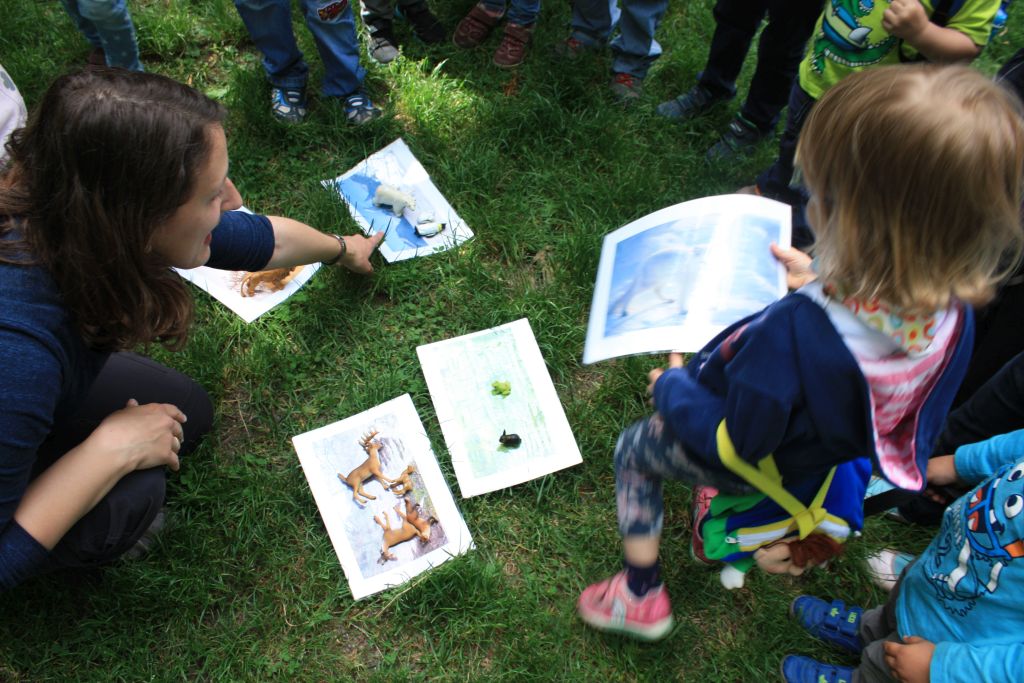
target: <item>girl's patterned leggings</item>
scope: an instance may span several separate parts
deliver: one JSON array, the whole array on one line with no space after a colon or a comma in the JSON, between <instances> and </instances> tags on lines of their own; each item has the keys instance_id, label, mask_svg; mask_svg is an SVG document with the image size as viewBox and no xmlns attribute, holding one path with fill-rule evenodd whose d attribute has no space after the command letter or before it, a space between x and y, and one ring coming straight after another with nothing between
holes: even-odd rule
<instances>
[{"instance_id":1,"label":"girl's patterned leggings","mask_svg":"<svg viewBox=\"0 0 1024 683\"><path fill-rule=\"evenodd\" d=\"M665 425L659 413L629 425L621 434L615 447L616 495L619 529L622 536L660 536L663 523L662 479L678 480L694 485L711 486L728 493L747 494L756 490L728 473L710 469L702 462L687 455L682 445Z\"/></svg>"}]
</instances>

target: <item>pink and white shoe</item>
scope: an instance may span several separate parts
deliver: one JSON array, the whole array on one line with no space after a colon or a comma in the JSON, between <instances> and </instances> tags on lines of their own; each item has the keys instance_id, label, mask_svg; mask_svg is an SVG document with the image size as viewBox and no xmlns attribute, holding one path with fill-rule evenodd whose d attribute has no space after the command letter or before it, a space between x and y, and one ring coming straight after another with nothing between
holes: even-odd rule
<instances>
[{"instance_id":1,"label":"pink and white shoe","mask_svg":"<svg viewBox=\"0 0 1024 683\"><path fill-rule=\"evenodd\" d=\"M642 597L635 596L627 586L626 572L622 571L607 580L591 585L583 591L578 601L577 609L582 621L599 630L624 634L643 640L652 641L660 639L668 634L674 623L669 599L664 586L655 587Z\"/></svg>"},{"instance_id":2,"label":"pink and white shoe","mask_svg":"<svg viewBox=\"0 0 1024 683\"><path fill-rule=\"evenodd\" d=\"M693 489L693 504L691 518L692 527L691 550L694 558L706 564L717 564L706 556L704 549L704 543L701 531L701 526L709 512L712 499L719 493L716 488L709 486L698 486Z\"/></svg>"}]
</instances>

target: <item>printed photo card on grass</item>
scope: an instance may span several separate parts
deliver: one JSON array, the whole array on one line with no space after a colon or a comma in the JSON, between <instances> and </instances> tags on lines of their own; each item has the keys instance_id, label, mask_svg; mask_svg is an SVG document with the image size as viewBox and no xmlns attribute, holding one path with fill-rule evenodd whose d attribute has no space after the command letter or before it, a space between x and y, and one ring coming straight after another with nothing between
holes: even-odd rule
<instances>
[{"instance_id":1,"label":"printed photo card on grass","mask_svg":"<svg viewBox=\"0 0 1024 683\"><path fill-rule=\"evenodd\" d=\"M582 458L528 320L521 320L474 333L417 347L418 355L463 497L470 497L522 483L580 463Z\"/></svg>"},{"instance_id":2,"label":"printed photo card on grass","mask_svg":"<svg viewBox=\"0 0 1024 683\"><path fill-rule=\"evenodd\" d=\"M410 396L406 394L354 416L292 438L293 445L355 600L406 582L417 575L473 548L471 536L440 470L429 441Z\"/></svg>"},{"instance_id":3,"label":"printed photo card on grass","mask_svg":"<svg viewBox=\"0 0 1024 683\"><path fill-rule=\"evenodd\" d=\"M424 167L414 156L404 141L399 138L335 179L322 181L325 187L334 189L346 203L353 218L368 236L383 231L387 235L379 248L385 259L390 262L428 255L453 248L473 237L473 232L452 207L434 184Z\"/></svg>"},{"instance_id":4,"label":"printed photo card on grass","mask_svg":"<svg viewBox=\"0 0 1024 683\"><path fill-rule=\"evenodd\" d=\"M302 266L255 272L222 270L202 266L191 269L173 269L183 278L206 292L242 318L246 323L250 323L286 300L298 291L320 268L319 262ZM244 206L240 211L251 213Z\"/></svg>"}]
</instances>

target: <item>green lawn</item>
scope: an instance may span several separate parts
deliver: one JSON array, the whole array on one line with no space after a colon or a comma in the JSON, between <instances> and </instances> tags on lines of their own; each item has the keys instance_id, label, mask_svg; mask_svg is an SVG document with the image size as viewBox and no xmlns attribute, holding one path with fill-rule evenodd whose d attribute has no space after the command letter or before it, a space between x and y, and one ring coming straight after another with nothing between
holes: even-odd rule
<instances>
[{"instance_id":1,"label":"green lawn","mask_svg":"<svg viewBox=\"0 0 1024 683\"><path fill-rule=\"evenodd\" d=\"M643 645L589 631L575 618L574 603L582 587L615 571L619 562L611 454L619 430L648 411L643 398L650 357L580 366L587 312L603 234L666 205L746 185L775 154L771 142L746 161L709 166L702 157L739 103L684 127L657 118L653 106L689 87L702 65L712 30L711 0L673 3L658 33L666 52L650 74L643 104L623 110L609 98L607 54L563 65L547 49L566 35L569 4L551 1L544 7L530 60L514 73L490 65L494 45L469 52L411 44L400 61L387 67L368 65L368 90L387 116L363 129L349 128L337 103L314 100L307 124L286 128L271 119L260 62L230 0L132 0L146 68L189 82L227 105L231 174L249 208L297 217L332 233L356 230L344 207L318 186L401 135L477 236L455 251L387 266L381 259L372 279L325 269L294 298L250 326L197 290L195 331L184 352L152 354L201 381L215 399L219 419L209 441L170 479L169 528L151 555L86 576L57 575L35 580L0 599L0 681L141 680L287 681L475 679L774 681L780 658L791 651L849 663L813 641L784 616L791 597L807 591L873 605L884 598L861 569L864 555L887 544L920 551L929 532L874 519L844 557L804 580L752 573L744 590L726 592L716 573L689 558L689 489L670 483L663 560L678 626L662 645ZM456 483L415 352L415 346L523 318L529 318L584 457L584 464L543 479L459 503L478 548L400 588L354 603L289 439L408 392L420 412L450 486ZM88 49L56 1L0 0L0 57L31 106L58 73L83 62ZM990 74L1020 41L1021 23L1018 18L977 63ZM471 4L462 0L436 7L450 29ZM316 84L322 72L308 33L296 27Z\"/></svg>"}]
</instances>

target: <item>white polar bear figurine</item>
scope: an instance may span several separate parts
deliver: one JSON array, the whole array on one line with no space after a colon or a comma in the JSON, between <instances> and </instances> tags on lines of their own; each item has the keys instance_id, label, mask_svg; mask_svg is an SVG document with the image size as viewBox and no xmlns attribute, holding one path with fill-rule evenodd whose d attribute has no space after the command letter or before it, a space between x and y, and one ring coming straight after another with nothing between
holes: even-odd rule
<instances>
[{"instance_id":1,"label":"white polar bear figurine","mask_svg":"<svg viewBox=\"0 0 1024 683\"><path fill-rule=\"evenodd\" d=\"M377 187L374 195L373 202L374 206L388 206L396 216L401 216L406 208L414 210L416 206L415 198L410 194L390 185L382 184Z\"/></svg>"}]
</instances>

